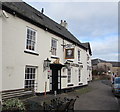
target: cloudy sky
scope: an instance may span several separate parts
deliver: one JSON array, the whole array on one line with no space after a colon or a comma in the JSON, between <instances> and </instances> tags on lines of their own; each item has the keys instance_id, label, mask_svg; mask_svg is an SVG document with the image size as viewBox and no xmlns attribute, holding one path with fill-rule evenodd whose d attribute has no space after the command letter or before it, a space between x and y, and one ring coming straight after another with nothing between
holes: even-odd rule
<instances>
[{"instance_id":1,"label":"cloudy sky","mask_svg":"<svg viewBox=\"0 0 120 112\"><path fill-rule=\"evenodd\" d=\"M103 2L77 2L79 1L73 2L69 2L68 0L65 2L47 2L49 1L43 2L34 2L34 0L32 0L32 2L29 1L31 0L23 0L25 1L40 11L41 11L42 8L44 8L44 14L46 15L58 23L60 23L60 20L66 20L68 24L68 30L82 42L90 42L92 50L93 55L92 58L98 58L106 60L115 61L119 60L118 59L118 3L116 2L107 2L109 1Z\"/></svg>"}]
</instances>

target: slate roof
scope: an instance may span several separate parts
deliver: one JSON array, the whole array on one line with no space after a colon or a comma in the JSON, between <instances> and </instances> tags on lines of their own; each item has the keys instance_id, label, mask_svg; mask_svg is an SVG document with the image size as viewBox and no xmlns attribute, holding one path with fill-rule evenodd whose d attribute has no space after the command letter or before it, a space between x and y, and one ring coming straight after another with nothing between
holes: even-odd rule
<instances>
[{"instance_id":1,"label":"slate roof","mask_svg":"<svg viewBox=\"0 0 120 112\"><path fill-rule=\"evenodd\" d=\"M92 55L91 46L90 48L90 43L88 42L84 43L81 44L89 50L89 54Z\"/></svg>"},{"instance_id":2,"label":"slate roof","mask_svg":"<svg viewBox=\"0 0 120 112\"><path fill-rule=\"evenodd\" d=\"M111 63L113 67L120 67L120 62L111 61L107 61L99 59L92 59L91 62L92 60L92 65L97 65L99 63L103 63L101 62L107 63Z\"/></svg>"},{"instance_id":3,"label":"slate roof","mask_svg":"<svg viewBox=\"0 0 120 112\"><path fill-rule=\"evenodd\" d=\"M107 62L111 63L113 67L120 67L120 62L113 62L109 61Z\"/></svg>"},{"instance_id":4,"label":"slate roof","mask_svg":"<svg viewBox=\"0 0 120 112\"><path fill-rule=\"evenodd\" d=\"M26 21L27 21L39 27L45 29L43 30L47 30L47 31L55 34L61 37L62 38L72 42L72 43L76 44L82 48L86 50L86 47L72 34L65 28L48 17L46 16L42 13L37 10L31 6L24 2L3 2L2 5L2 9L6 11L23 19Z\"/></svg>"},{"instance_id":5,"label":"slate roof","mask_svg":"<svg viewBox=\"0 0 120 112\"><path fill-rule=\"evenodd\" d=\"M93 59L91 60L92 64L92 65L96 65L101 62L107 62L105 60L97 59Z\"/></svg>"}]
</instances>

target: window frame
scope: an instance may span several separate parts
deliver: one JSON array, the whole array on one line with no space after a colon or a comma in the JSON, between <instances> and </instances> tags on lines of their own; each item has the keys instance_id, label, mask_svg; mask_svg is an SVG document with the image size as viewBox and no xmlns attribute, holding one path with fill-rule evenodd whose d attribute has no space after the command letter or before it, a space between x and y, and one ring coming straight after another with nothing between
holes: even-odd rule
<instances>
[{"instance_id":1,"label":"window frame","mask_svg":"<svg viewBox=\"0 0 120 112\"><path fill-rule=\"evenodd\" d=\"M81 68L78 68L78 82L81 82Z\"/></svg>"},{"instance_id":2,"label":"window frame","mask_svg":"<svg viewBox=\"0 0 120 112\"><path fill-rule=\"evenodd\" d=\"M91 60L90 59L90 57L88 53L87 55L87 61Z\"/></svg>"},{"instance_id":3,"label":"window frame","mask_svg":"<svg viewBox=\"0 0 120 112\"><path fill-rule=\"evenodd\" d=\"M67 82L68 84L72 83L72 68L68 68L67 71ZM69 75L69 71L70 69L70 73Z\"/></svg>"},{"instance_id":4,"label":"window frame","mask_svg":"<svg viewBox=\"0 0 120 112\"><path fill-rule=\"evenodd\" d=\"M80 49L78 49L78 61L80 62L81 61L81 55L80 54L81 54L81 50ZM80 54L79 53L80 53Z\"/></svg>"},{"instance_id":5,"label":"window frame","mask_svg":"<svg viewBox=\"0 0 120 112\"><path fill-rule=\"evenodd\" d=\"M37 46L37 30L36 30L32 28L27 26L26 29L25 44L25 51L36 53L38 52L36 52ZM35 39L34 44L35 44L34 46L34 50L27 49L27 43L28 39L27 41L28 37L27 39L28 32L27 34L28 29L34 32L35 32Z\"/></svg>"},{"instance_id":6,"label":"window frame","mask_svg":"<svg viewBox=\"0 0 120 112\"><path fill-rule=\"evenodd\" d=\"M51 55L53 56L57 56L57 52L58 44L58 40L54 38L51 38ZM56 47L54 47L52 42L55 41L56 42L56 46L55 44ZM55 50L55 53L53 53L54 51L52 50Z\"/></svg>"},{"instance_id":7,"label":"window frame","mask_svg":"<svg viewBox=\"0 0 120 112\"><path fill-rule=\"evenodd\" d=\"M27 89L34 89L35 91L36 84L35 86L36 82L37 72L37 67L35 66L27 66L26 64L25 69L25 73L24 84L24 88ZM32 69L31 74L30 72L26 72L27 70L26 71L27 68ZM25 83L28 82L28 84ZM34 73L33 71L34 68ZM32 82L33 80L33 84ZM28 69L28 71L29 71L29 70Z\"/></svg>"}]
</instances>

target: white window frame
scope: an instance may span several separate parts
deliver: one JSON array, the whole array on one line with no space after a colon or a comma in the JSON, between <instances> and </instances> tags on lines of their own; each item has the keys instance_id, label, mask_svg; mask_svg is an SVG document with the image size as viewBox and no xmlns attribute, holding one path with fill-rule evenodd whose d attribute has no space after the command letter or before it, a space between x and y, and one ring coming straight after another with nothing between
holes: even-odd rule
<instances>
[{"instance_id":1,"label":"white window frame","mask_svg":"<svg viewBox=\"0 0 120 112\"><path fill-rule=\"evenodd\" d=\"M27 51L31 52L36 53L37 40L37 31L35 29L28 27L26 27L26 31L25 44L25 51ZM27 34L28 29L34 32L35 32L35 40L31 39L33 40L29 40L33 42L34 42L35 46L34 44L34 50L30 49L27 48L27 44L28 38L27 39L28 32Z\"/></svg>"},{"instance_id":2,"label":"white window frame","mask_svg":"<svg viewBox=\"0 0 120 112\"><path fill-rule=\"evenodd\" d=\"M81 54L81 50L78 49L78 61L80 62L81 61L81 55L80 54ZM79 53L80 53L80 54Z\"/></svg>"},{"instance_id":3,"label":"white window frame","mask_svg":"<svg viewBox=\"0 0 120 112\"><path fill-rule=\"evenodd\" d=\"M78 68L78 82L82 81L81 80L81 68Z\"/></svg>"},{"instance_id":4,"label":"white window frame","mask_svg":"<svg viewBox=\"0 0 120 112\"><path fill-rule=\"evenodd\" d=\"M71 83L72 79L71 81L72 77L72 68L68 68L67 71L67 76L68 74L67 81L69 83ZM70 71L69 72L69 70L70 70Z\"/></svg>"},{"instance_id":5,"label":"white window frame","mask_svg":"<svg viewBox=\"0 0 120 112\"><path fill-rule=\"evenodd\" d=\"M36 84L36 80L37 68L36 66L26 66L25 69L25 79L24 88L35 89L36 85L34 84ZM27 70L28 68L28 72ZM33 69L34 69L34 70L33 71ZM32 84L32 82L33 82L33 83Z\"/></svg>"},{"instance_id":6,"label":"white window frame","mask_svg":"<svg viewBox=\"0 0 120 112\"><path fill-rule=\"evenodd\" d=\"M51 38L51 54L52 56L57 56L57 49L58 47L57 48L58 40L54 38ZM54 41L56 42L56 45L54 47L52 42ZM54 50L55 50L55 51ZM54 53L55 52L55 53Z\"/></svg>"},{"instance_id":7,"label":"white window frame","mask_svg":"<svg viewBox=\"0 0 120 112\"><path fill-rule=\"evenodd\" d=\"M87 61L89 61L90 57L88 53L87 56Z\"/></svg>"}]
</instances>

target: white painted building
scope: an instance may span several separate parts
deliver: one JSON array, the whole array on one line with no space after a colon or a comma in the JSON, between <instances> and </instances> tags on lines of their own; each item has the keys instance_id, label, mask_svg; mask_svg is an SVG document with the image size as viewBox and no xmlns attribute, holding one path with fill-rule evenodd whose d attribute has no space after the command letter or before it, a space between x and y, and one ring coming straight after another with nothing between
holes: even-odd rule
<instances>
[{"instance_id":1,"label":"white painted building","mask_svg":"<svg viewBox=\"0 0 120 112\"><path fill-rule=\"evenodd\" d=\"M19 89L28 88L34 88L35 93L45 93L45 84L47 92L52 91L52 92L57 91L58 93L61 89L64 90L70 88L83 86L88 84L88 81L92 80L91 70L90 68L88 72L88 63L91 68L91 52L87 52L91 49L85 46L70 33L67 29L67 25L66 21L61 21L61 24L59 24L47 17L42 13L33 8L25 3L12 3L14 2L9 3L5 2L7 3L2 3L2 12L0 15L0 26L2 23L2 27L0 27L0 31L2 35L2 46L1 54L2 58L2 71L0 68L0 72L2 72L2 88L2 92L10 90L14 90L18 91ZM89 60L87 59L89 55Z\"/></svg>"},{"instance_id":2,"label":"white painted building","mask_svg":"<svg viewBox=\"0 0 120 112\"><path fill-rule=\"evenodd\" d=\"M91 62L92 64L91 59L92 52L90 47L90 43L86 42L88 43L82 43L84 47L85 46L87 49L87 77L88 81L91 81L92 79L92 66Z\"/></svg>"}]
</instances>

